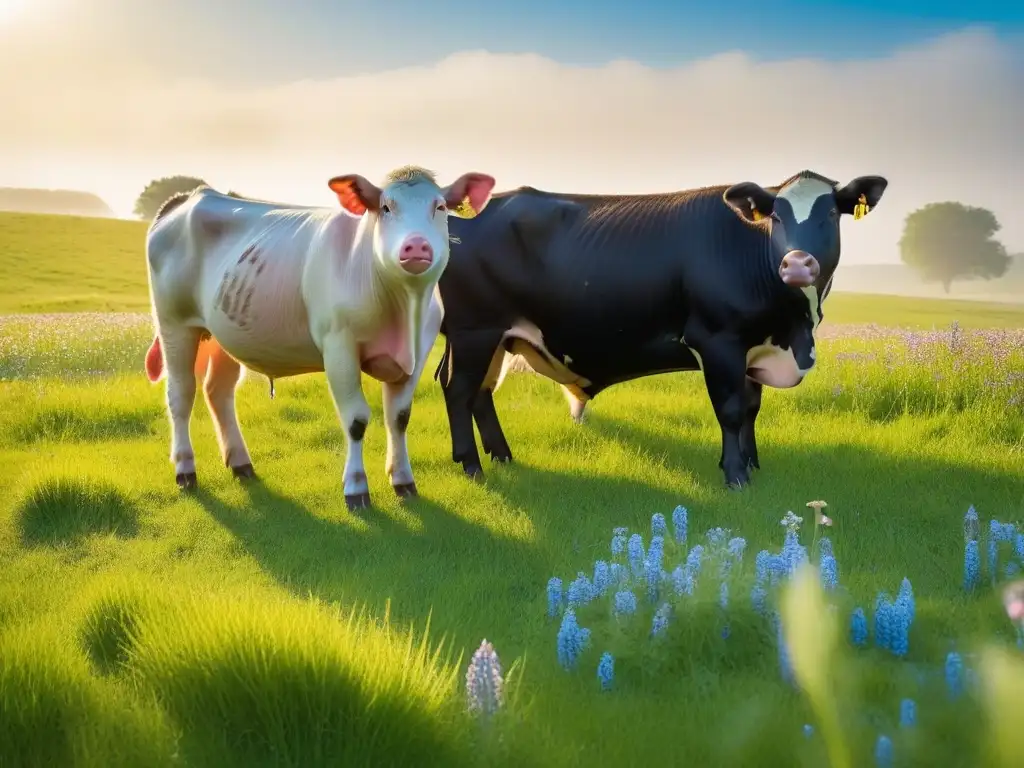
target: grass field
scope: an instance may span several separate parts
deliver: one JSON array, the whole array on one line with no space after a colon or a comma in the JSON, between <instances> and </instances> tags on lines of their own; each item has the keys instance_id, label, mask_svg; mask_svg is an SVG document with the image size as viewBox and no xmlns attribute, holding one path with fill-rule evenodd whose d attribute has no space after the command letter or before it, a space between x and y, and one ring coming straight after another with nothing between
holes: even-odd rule
<instances>
[{"instance_id":1,"label":"grass field","mask_svg":"<svg viewBox=\"0 0 1024 768\"><path fill-rule=\"evenodd\" d=\"M201 490L185 497L174 487L162 386L149 386L141 369L151 330L146 314L25 315L0 319L0 677L0 765L266 765L809 766L870 764L878 734L891 736L899 765L1012 766L1024 747L1012 724L1022 710L1003 701L1023 662L987 656L989 644L1020 657L995 584L965 594L963 516L972 504L983 518L1018 523L1024 514L1024 317L1004 307L830 296L817 369L796 391L768 391L758 426L762 469L745 492L726 492L718 469L719 433L701 380L691 373L656 377L611 389L589 407L585 425L573 424L555 384L523 375L512 376L495 398L517 462L488 468L486 484L472 484L453 463L438 384L422 381L408 433L421 498L401 506L386 485L379 391L366 383L374 413L365 449L376 508L358 517L346 511L340 485L343 440L321 375L278 381L274 401L263 378L251 374L238 391L240 418L261 483L239 487L220 463L208 414L200 399L192 422ZM746 540L745 555L730 573L728 610L719 607L719 578L706 563L693 596L677 598L663 585L675 611L664 632L649 638L655 608L639 584L637 616L615 618L606 597L575 608L578 621L592 632L575 670L562 670L556 650L560 617L547 619L546 583L556 575L565 586L611 556L612 528L626 526L650 546L652 513L670 515L678 504L689 509L689 548L718 526ZM24 252L46 254L49 278L30 283L17 263L0 265L21 290L3 287L2 311L145 309L145 273L116 267L141 262L138 239L96 235L76 261L75 245L89 238L56 228L23 232ZM750 603L757 551L781 547L787 510L803 515L802 543L827 533L839 564L836 649L830 653L827 611L785 614L801 691L782 678L775 631ZM860 605L871 623L877 593L895 595L904 576L912 582L917 605L905 660L876 647L854 648L847 639L850 611ZM493 643L509 678L505 706L489 725L465 715L465 665L483 638ZM954 702L945 693L942 664L955 646L980 683ZM121 281L77 290L91 257ZM815 532L806 501L824 499L835 525ZM602 692L596 669L605 650L615 658L613 690ZM943 329L932 333L840 324L837 319ZM917 726L898 728L900 700L917 701ZM686 554L668 535L663 568L670 573ZM800 605L810 612L815 595L800 594Z\"/></svg>"}]
</instances>

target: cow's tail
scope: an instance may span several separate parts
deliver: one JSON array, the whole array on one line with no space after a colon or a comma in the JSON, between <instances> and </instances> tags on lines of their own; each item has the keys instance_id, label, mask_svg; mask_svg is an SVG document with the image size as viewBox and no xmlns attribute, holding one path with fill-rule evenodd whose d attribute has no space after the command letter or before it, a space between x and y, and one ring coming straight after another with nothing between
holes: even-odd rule
<instances>
[{"instance_id":1,"label":"cow's tail","mask_svg":"<svg viewBox=\"0 0 1024 768\"><path fill-rule=\"evenodd\" d=\"M155 383L159 381L164 372L164 365L162 347L160 337L156 335L145 357L145 368L147 376L150 382ZM219 350L219 345L211 336L202 340L199 345L194 365L194 372L197 377L202 378L206 375L212 355Z\"/></svg>"},{"instance_id":2,"label":"cow's tail","mask_svg":"<svg viewBox=\"0 0 1024 768\"><path fill-rule=\"evenodd\" d=\"M445 346L441 358L435 371L433 377L435 381L439 381L439 377L442 370L446 367L448 368L448 377L442 386L446 386L451 381L451 369L450 365L451 355L451 343L447 336L445 336Z\"/></svg>"}]
</instances>

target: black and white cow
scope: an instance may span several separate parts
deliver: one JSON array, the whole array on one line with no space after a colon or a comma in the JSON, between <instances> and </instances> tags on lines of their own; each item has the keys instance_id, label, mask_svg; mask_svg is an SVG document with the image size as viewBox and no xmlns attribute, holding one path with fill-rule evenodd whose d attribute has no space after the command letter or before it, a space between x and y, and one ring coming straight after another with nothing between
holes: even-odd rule
<instances>
[{"instance_id":1,"label":"black and white cow","mask_svg":"<svg viewBox=\"0 0 1024 768\"><path fill-rule=\"evenodd\" d=\"M764 385L782 389L797 386L815 364L815 334L840 256L840 218L846 213L858 218L877 205L888 183L882 176L860 176L844 185L806 170L771 188L750 182L660 194L608 196L547 193L528 187L497 194L477 218L451 220L451 260L439 282L446 349L434 378L441 378L451 433L453 458L473 478L483 474L472 428L475 418L484 450L496 461L510 461L512 456L491 397L511 355L522 356L533 370L563 385L578 418L586 401L613 384L663 372L701 370L722 432L721 468L728 486L745 486L751 468L759 468L754 429Z\"/></svg>"}]
</instances>

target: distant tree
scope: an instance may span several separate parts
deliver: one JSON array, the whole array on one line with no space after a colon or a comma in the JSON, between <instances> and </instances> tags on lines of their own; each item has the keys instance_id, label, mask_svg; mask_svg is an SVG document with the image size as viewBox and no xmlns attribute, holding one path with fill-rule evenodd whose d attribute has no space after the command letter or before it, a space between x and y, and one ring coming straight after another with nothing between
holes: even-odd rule
<instances>
[{"instance_id":1,"label":"distant tree","mask_svg":"<svg viewBox=\"0 0 1024 768\"><path fill-rule=\"evenodd\" d=\"M918 273L924 282L940 282L948 294L954 280L977 278L990 279L1004 276L1013 261L1002 244L992 238L1001 228L994 214L987 209L968 206L955 202L940 202L926 205L907 216L899 245L902 261Z\"/></svg>"},{"instance_id":2,"label":"distant tree","mask_svg":"<svg viewBox=\"0 0 1024 768\"><path fill-rule=\"evenodd\" d=\"M191 191L197 187L205 184L204 180L194 177L176 175L157 179L149 183L140 195L135 204L134 213L142 219L153 219L162 204L169 198L178 193Z\"/></svg>"}]
</instances>

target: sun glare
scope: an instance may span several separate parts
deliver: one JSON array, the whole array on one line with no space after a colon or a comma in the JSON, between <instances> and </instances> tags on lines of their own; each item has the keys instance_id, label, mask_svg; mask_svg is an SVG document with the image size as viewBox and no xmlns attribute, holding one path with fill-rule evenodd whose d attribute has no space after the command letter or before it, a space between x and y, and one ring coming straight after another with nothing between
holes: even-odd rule
<instances>
[{"instance_id":1,"label":"sun glare","mask_svg":"<svg viewBox=\"0 0 1024 768\"><path fill-rule=\"evenodd\" d=\"M4 24L16 18L28 5L31 0L0 0L0 25Z\"/></svg>"}]
</instances>

